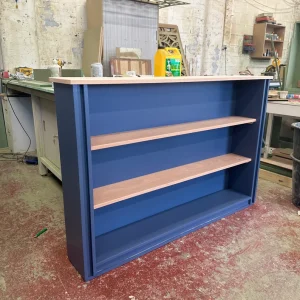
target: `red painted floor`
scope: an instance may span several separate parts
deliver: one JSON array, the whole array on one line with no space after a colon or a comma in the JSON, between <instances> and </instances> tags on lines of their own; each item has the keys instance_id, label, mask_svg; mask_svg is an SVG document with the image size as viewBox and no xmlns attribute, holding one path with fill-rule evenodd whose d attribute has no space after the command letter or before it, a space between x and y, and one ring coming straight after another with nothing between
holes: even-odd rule
<instances>
[{"instance_id":1,"label":"red painted floor","mask_svg":"<svg viewBox=\"0 0 300 300\"><path fill-rule=\"evenodd\" d=\"M195 299L208 300L212 299L233 300L300 300L300 218L297 214L297 210L291 203L291 190L265 181L260 181L257 202L253 207L235 214L187 236L108 273L88 283L84 282L69 262L66 253L61 184L51 176L43 177L38 175L37 168L9 162L0 162L0 299L78 299L121 300L180 299L189 300ZM37 239L32 237L44 227L49 230Z\"/></svg>"}]
</instances>

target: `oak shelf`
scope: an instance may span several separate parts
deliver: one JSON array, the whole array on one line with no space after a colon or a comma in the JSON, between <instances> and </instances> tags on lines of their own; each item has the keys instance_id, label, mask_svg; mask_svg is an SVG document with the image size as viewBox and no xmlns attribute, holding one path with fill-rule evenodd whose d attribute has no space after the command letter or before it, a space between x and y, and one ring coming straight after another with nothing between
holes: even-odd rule
<instances>
[{"instance_id":1,"label":"oak shelf","mask_svg":"<svg viewBox=\"0 0 300 300\"><path fill-rule=\"evenodd\" d=\"M228 154L216 157L170 169L135 178L109 185L94 189L94 209L95 209L109 205L134 197L160 189L180 183L190 180L213 173L236 166L250 162L252 159L234 154Z\"/></svg>"},{"instance_id":2,"label":"oak shelf","mask_svg":"<svg viewBox=\"0 0 300 300\"><path fill-rule=\"evenodd\" d=\"M155 128L130 131L119 133L110 134L95 136L91 138L91 149L96 150L114 147L147 141L188 134L216 129L233 126L245 124L250 124L256 122L256 119L236 116L232 116L230 117L220 118L194 122L185 123L167 126L157 127Z\"/></svg>"},{"instance_id":3,"label":"oak shelf","mask_svg":"<svg viewBox=\"0 0 300 300\"><path fill-rule=\"evenodd\" d=\"M275 40L272 42L277 43L284 43L284 41L279 40ZM267 41L270 42L273 40L269 39L265 39L266 43Z\"/></svg>"}]
</instances>

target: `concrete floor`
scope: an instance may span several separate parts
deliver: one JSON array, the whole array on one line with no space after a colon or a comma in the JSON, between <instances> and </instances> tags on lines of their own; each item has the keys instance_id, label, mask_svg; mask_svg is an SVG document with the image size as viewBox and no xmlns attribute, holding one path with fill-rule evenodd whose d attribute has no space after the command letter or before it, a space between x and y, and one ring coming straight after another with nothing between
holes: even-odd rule
<instances>
[{"instance_id":1,"label":"concrete floor","mask_svg":"<svg viewBox=\"0 0 300 300\"><path fill-rule=\"evenodd\" d=\"M300 218L297 214L297 210L291 203L291 189L260 180L257 203L252 207L206 227L106 274L88 283L84 282L69 262L66 252L62 192L60 183L52 176L42 177L38 175L37 168L13 162L0 162L0 299L16 299L20 300L35 299L61 299L138 300L163 299L240 300L300 300ZM45 226L49 230L37 239L32 237Z\"/></svg>"}]
</instances>

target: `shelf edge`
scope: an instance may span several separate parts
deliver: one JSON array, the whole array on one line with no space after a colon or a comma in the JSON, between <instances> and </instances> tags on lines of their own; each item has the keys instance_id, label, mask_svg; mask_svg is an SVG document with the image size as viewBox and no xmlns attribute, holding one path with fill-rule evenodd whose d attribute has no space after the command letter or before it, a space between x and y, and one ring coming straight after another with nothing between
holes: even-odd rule
<instances>
[{"instance_id":1,"label":"shelf edge","mask_svg":"<svg viewBox=\"0 0 300 300\"><path fill-rule=\"evenodd\" d=\"M134 138L124 141L109 142L98 145L91 146L91 150L93 151L121 146L126 145L161 139L178 136L201 132L230 127L247 124L254 124L257 120L253 118L247 118L243 121L235 121L229 122L225 124L219 125L212 125L196 129L188 129L176 132L171 133L155 134L149 137L144 137ZM125 133L118 133L103 135L103 137L120 134L128 134L136 132L140 132L152 129L153 130L163 129L168 127L171 128L176 126L192 124L198 122L188 122L190 123L185 123L173 125L156 127L152 128L123 132ZM91 137L91 145L94 138L98 138L100 136ZM212 121L215 119L210 119L212 120L199 121L199 122ZM219 118L215 120L219 120L223 118Z\"/></svg>"},{"instance_id":2,"label":"shelf edge","mask_svg":"<svg viewBox=\"0 0 300 300\"><path fill-rule=\"evenodd\" d=\"M245 157L231 153L227 154L197 162L169 169L146 175L123 181L117 183L102 187L94 189L94 209L99 209L99 208L107 206L139 196L145 194L158 190L171 186L195 179L201 177L224 170L240 165L245 164L251 162L251 158ZM194 167L193 165L197 164L202 162L207 164L211 163L215 159L229 157L227 156L232 155L240 158L241 159L223 166L218 166L208 170L198 173L191 175L186 175L185 177L179 178L175 180L170 180L166 182L151 186L142 190L140 190L129 192L126 195L115 197L111 200L106 201L101 203L95 204L95 195L99 190L109 186L111 187L126 182L133 185L139 185L135 182L135 180L143 178L143 180L148 179L145 177L161 175L162 177L166 174L162 174L170 171L175 173L181 170L177 170L180 168ZM145 181L151 181L151 178Z\"/></svg>"}]
</instances>

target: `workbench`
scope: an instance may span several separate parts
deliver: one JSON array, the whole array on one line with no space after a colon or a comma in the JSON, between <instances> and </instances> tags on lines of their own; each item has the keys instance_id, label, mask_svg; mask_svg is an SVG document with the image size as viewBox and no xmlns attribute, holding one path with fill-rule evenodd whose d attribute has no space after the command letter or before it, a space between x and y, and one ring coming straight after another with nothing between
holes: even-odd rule
<instances>
[{"instance_id":1,"label":"workbench","mask_svg":"<svg viewBox=\"0 0 300 300\"><path fill-rule=\"evenodd\" d=\"M268 160L268 156L270 149L270 144L272 133L274 116L288 116L298 118L300 119L300 104L288 102L289 101L268 101L267 107L268 121L266 132L265 146L264 157L261 161L272 164L291 170L292 168L290 165L283 163L276 162L269 159Z\"/></svg>"},{"instance_id":2,"label":"workbench","mask_svg":"<svg viewBox=\"0 0 300 300\"><path fill-rule=\"evenodd\" d=\"M239 76L205 76L201 77L155 78L52 78L54 83L61 156L65 220L68 256L71 262L85 280L89 280L221 218L252 205L255 201L268 90L271 77Z\"/></svg>"},{"instance_id":3,"label":"workbench","mask_svg":"<svg viewBox=\"0 0 300 300\"><path fill-rule=\"evenodd\" d=\"M4 92L7 92L12 105L18 116L21 117L21 122L29 134L32 141L32 145L29 151L37 151L39 166L39 174L46 175L49 169L57 178L61 179L60 153L57 128L56 107L54 99L54 90L50 83L43 83L49 87L40 86L34 81L13 80L8 79L1 82L4 87ZM6 96L2 98L4 115L9 147L12 152L25 152L28 144L28 139L19 125L15 126L20 130L13 130L13 126L11 121L14 117L10 105ZM26 110L25 117L23 116Z\"/></svg>"}]
</instances>

